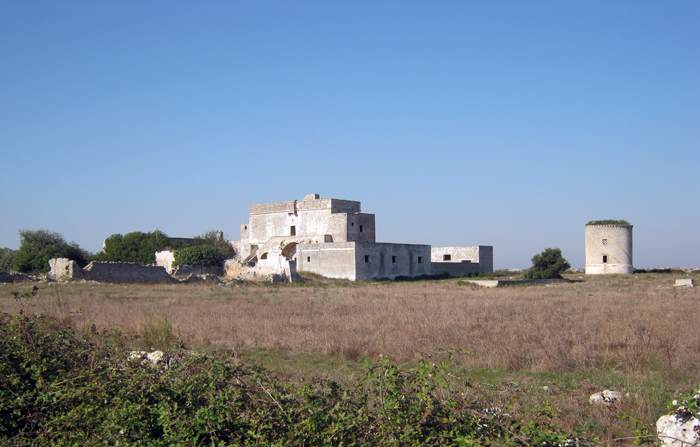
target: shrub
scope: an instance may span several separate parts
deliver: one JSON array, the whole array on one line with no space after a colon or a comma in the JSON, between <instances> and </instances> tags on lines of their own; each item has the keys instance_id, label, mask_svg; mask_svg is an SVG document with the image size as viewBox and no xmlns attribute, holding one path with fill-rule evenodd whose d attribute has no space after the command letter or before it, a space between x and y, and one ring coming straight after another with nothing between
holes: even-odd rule
<instances>
[{"instance_id":1,"label":"shrub","mask_svg":"<svg viewBox=\"0 0 700 447\"><path fill-rule=\"evenodd\" d=\"M525 424L496 408L484 408L474 400L468 399L459 380L443 365L422 361L415 368L400 368L386 358L375 364L368 363L366 376L348 385L320 379L300 384L292 380L274 377L266 370L248 366L222 353L197 354L169 353L178 360L166 368L154 367L135 361L129 361L120 341L97 334L82 336L69 327L43 317L0 315L0 445L147 445L152 446L185 445L197 446L220 445L254 446L263 445L336 445L419 446L423 445L500 446L577 446L579 442L551 429L546 419Z\"/></svg>"},{"instance_id":2,"label":"shrub","mask_svg":"<svg viewBox=\"0 0 700 447\"><path fill-rule=\"evenodd\" d=\"M212 244L200 244L177 249L175 253L173 266L185 265L200 266L220 266L229 257L229 253L225 250Z\"/></svg>"},{"instance_id":3,"label":"shrub","mask_svg":"<svg viewBox=\"0 0 700 447\"><path fill-rule=\"evenodd\" d=\"M606 219L602 220L593 220L589 221L586 225L623 225L627 226L630 225L628 221L624 220L616 219Z\"/></svg>"},{"instance_id":4,"label":"shrub","mask_svg":"<svg viewBox=\"0 0 700 447\"><path fill-rule=\"evenodd\" d=\"M7 248L0 248L0 271L9 271L13 269L13 263L15 252L14 250Z\"/></svg>"},{"instance_id":5,"label":"shrub","mask_svg":"<svg viewBox=\"0 0 700 447\"><path fill-rule=\"evenodd\" d=\"M532 267L525 272L525 277L528 279L543 279L560 278L562 273L571 267L563 256L561 250L557 248L547 248L542 253L535 255L532 259Z\"/></svg>"},{"instance_id":6,"label":"shrub","mask_svg":"<svg viewBox=\"0 0 700 447\"><path fill-rule=\"evenodd\" d=\"M26 273L39 272L44 272L48 271L48 263L49 259L62 257L76 261L80 266L84 266L89 262L90 254L86 251L82 249L75 243L67 243L60 234L44 230L22 230L20 233L20 248L13 254L13 266L15 270Z\"/></svg>"},{"instance_id":7,"label":"shrub","mask_svg":"<svg viewBox=\"0 0 700 447\"><path fill-rule=\"evenodd\" d=\"M155 252L163 250L170 247L171 243L167 235L160 231L156 230L150 233L138 232L132 232L124 235L120 234L113 234L105 240L103 251L96 255L96 259L106 261L129 262L144 264L151 264L155 262Z\"/></svg>"}]
</instances>

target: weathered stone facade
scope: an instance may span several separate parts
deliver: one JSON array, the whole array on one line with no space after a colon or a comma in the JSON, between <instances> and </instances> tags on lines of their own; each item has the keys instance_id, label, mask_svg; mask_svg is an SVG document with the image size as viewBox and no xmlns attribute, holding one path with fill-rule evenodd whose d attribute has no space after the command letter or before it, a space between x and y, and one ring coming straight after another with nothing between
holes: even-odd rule
<instances>
[{"instance_id":1,"label":"weathered stone facade","mask_svg":"<svg viewBox=\"0 0 700 447\"><path fill-rule=\"evenodd\" d=\"M434 275L431 259L431 249L429 245L414 244L376 243L375 214L362 213L360 202L321 197L317 194L309 194L303 200L299 200L251 206L248 222L241 225L241 240L231 242L238 254L239 267L228 262L226 269L228 276L241 277L279 275L292 279L299 272L309 272L328 277L355 280L411 278ZM456 263L440 270L439 274L447 273L456 276L493 270L492 247L478 246L474 247L449 247L455 250L468 252L475 263Z\"/></svg>"},{"instance_id":2,"label":"weathered stone facade","mask_svg":"<svg viewBox=\"0 0 700 447\"><path fill-rule=\"evenodd\" d=\"M94 261L89 263L86 267L81 269L74 261L63 258L54 258L49 261L50 271L48 277L56 281L84 280L113 283L172 283L177 281L168 274L162 266L146 266L134 263L116 262L102 262Z\"/></svg>"},{"instance_id":3,"label":"weathered stone facade","mask_svg":"<svg viewBox=\"0 0 700 447\"><path fill-rule=\"evenodd\" d=\"M610 223L602 224L590 223L585 226L585 274L630 274L634 273L633 260L633 226L625 223Z\"/></svg>"}]
</instances>

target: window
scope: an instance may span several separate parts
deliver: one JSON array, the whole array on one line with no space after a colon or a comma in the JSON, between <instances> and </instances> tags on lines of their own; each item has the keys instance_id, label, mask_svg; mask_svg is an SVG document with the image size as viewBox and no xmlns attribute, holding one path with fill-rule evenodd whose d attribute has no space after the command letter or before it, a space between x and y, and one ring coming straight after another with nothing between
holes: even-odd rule
<instances>
[{"instance_id":1,"label":"window","mask_svg":"<svg viewBox=\"0 0 700 447\"><path fill-rule=\"evenodd\" d=\"M422 264L422 256L418 256L417 261L418 264Z\"/></svg>"},{"instance_id":2,"label":"window","mask_svg":"<svg viewBox=\"0 0 700 447\"><path fill-rule=\"evenodd\" d=\"M602 238L602 245L607 245L608 241L608 240L604 238L603 240Z\"/></svg>"},{"instance_id":3,"label":"window","mask_svg":"<svg viewBox=\"0 0 700 447\"><path fill-rule=\"evenodd\" d=\"M310 257L307 257L307 262L311 263L309 262L311 261Z\"/></svg>"},{"instance_id":4,"label":"window","mask_svg":"<svg viewBox=\"0 0 700 447\"><path fill-rule=\"evenodd\" d=\"M396 256L392 256L392 263L396 263L397 256L396 258Z\"/></svg>"},{"instance_id":5,"label":"window","mask_svg":"<svg viewBox=\"0 0 700 447\"><path fill-rule=\"evenodd\" d=\"M451 261L451 256L450 254L447 254L443 255L443 261Z\"/></svg>"},{"instance_id":6,"label":"window","mask_svg":"<svg viewBox=\"0 0 700 447\"><path fill-rule=\"evenodd\" d=\"M369 263L369 255L365 255L364 257L364 261L365 263Z\"/></svg>"},{"instance_id":7,"label":"window","mask_svg":"<svg viewBox=\"0 0 700 447\"><path fill-rule=\"evenodd\" d=\"M261 260L267 259L268 255L267 251L266 253L263 253L260 257Z\"/></svg>"},{"instance_id":8,"label":"window","mask_svg":"<svg viewBox=\"0 0 700 447\"><path fill-rule=\"evenodd\" d=\"M295 226L291 226L290 229L290 234L291 236L295 236L296 234L296 228Z\"/></svg>"},{"instance_id":9,"label":"window","mask_svg":"<svg viewBox=\"0 0 700 447\"><path fill-rule=\"evenodd\" d=\"M363 231L363 225L360 225L359 228L359 232L362 233Z\"/></svg>"},{"instance_id":10,"label":"window","mask_svg":"<svg viewBox=\"0 0 700 447\"><path fill-rule=\"evenodd\" d=\"M248 228L248 226L246 225L244 225L244 230L247 230Z\"/></svg>"},{"instance_id":11,"label":"window","mask_svg":"<svg viewBox=\"0 0 700 447\"><path fill-rule=\"evenodd\" d=\"M351 227L354 227L355 225L355 223L353 222L351 222Z\"/></svg>"},{"instance_id":12,"label":"window","mask_svg":"<svg viewBox=\"0 0 700 447\"><path fill-rule=\"evenodd\" d=\"M607 255L603 255L603 263L607 263L608 261L608 257Z\"/></svg>"}]
</instances>

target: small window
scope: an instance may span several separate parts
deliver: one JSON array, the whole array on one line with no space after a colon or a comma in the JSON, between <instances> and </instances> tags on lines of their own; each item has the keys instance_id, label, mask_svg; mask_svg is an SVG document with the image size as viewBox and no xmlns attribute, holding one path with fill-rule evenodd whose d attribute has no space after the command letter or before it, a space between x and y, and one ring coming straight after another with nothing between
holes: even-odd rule
<instances>
[{"instance_id":1,"label":"small window","mask_svg":"<svg viewBox=\"0 0 700 447\"><path fill-rule=\"evenodd\" d=\"M310 257L307 257L307 262L311 263L309 262L311 261Z\"/></svg>"},{"instance_id":2,"label":"small window","mask_svg":"<svg viewBox=\"0 0 700 447\"><path fill-rule=\"evenodd\" d=\"M369 255L365 255L364 257L364 261L365 263L369 263L369 257L370 259Z\"/></svg>"},{"instance_id":3,"label":"small window","mask_svg":"<svg viewBox=\"0 0 700 447\"><path fill-rule=\"evenodd\" d=\"M244 227L244 230L247 230L248 228L248 227L246 224Z\"/></svg>"},{"instance_id":4,"label":"small window","mask_svg":"<svg viewBox=\"0 0 700 447\"><path fill-rule=\"evenodd\" d=\"M422 256L418 256L417 261L418 264L422 264L422 258L423 260Z\"/></svg>"},{"instance_id":5,"label":"small window","mask_svg":"<svg viewBox=\"0 0 700 447\"><path fill-rule=\"evenodd\" d=\"M354 227L355 225L355 223L353 222L351 222L351 227Z\"/></svg>"},{"instance_id":6,"label":"small window","mask_svg":"<svg viewBox=\"0 0 700 447\"><path fill-rule=\"evenodd\" d=\"M607 263L608 261L608 257L607 255L603 255L603 263Z\"/></svg>"},{"instance_id":7,"label":"small window","mask_svg":"<svg viewBox=\"0 0 700 447\"><path fill-rule=\"evenodd\" d=\"M362 233L363 231L363 225L360 225L359 228L359 232Z\"/></svg>"},{"instance_id":8,"label":"small window","mask_svg":"<svg viewBox=\"0 0 700 447\"><path fill-rule=\"evenodd\" d=\"M607 239L602 239L602 245L607 245L608 241Z\"/></svg>"},{"instance_id":9,"label":"small window","mask_svg":"<svg viewBox=\"0 0 700 447\"><path fill-rule=\"evenodd\" d=\"M392 256L392 263L396 263L397 256L396 258L396 256Z\"/></svg>"},{"instance_id":10,"label":"small window","mask_svg":"<svg viewBox=\"0 0 700 447\"><path fill-rule=\"evenodd\" d=\"M290 234L291 236L295 236L296 234L296 228L295 226L291 226L290 229Z\"/></svg>"},{"instance_id":11,"label":"small window","mask_svg":"<svg viewBox=\"0 0 700 447\"><path fill-rule=\"evenodd\" d=\"M450 254L447 254L443 255L443 261L451 261L451 256Z\"/></svg>"},{"instance_id":12,"label":"small window","mask_svg":"<svg viewBox=\"0 0 700 447\"><path fill-rule=\"evenodd\" d=\"M268 257L268 253L266 252L267 253L263 253L260 258L262 260L267 259Z\"/></svg>"}]
</instances>

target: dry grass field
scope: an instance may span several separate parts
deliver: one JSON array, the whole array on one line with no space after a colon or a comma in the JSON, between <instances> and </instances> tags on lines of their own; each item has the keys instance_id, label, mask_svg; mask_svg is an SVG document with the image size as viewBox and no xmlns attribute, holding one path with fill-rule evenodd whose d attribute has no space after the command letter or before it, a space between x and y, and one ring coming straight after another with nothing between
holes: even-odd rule
<instances>
[{"instance_id":1,"label":"dry grass field","mask_svg":"<svg viewBox=\"0 0 700 447\"><path fill-rule=\"evenodd\" d=\"M328 375L345 381L362 372L360 360L385 354L407 364L424 354L442 360L448 357L469 388L498 405L531 418L554 414L563 428L597 436L601 440L652 433L653 423L675 392L686 391L700 381L700 288L682 289L672 287L674 274L648 274L623 277L588 278L572 277L576 282L553 285L483 289L461 284L456 280L351 284L344 282L327 282L302 285L169 285L39 284L35 296L16 300L16 294L27 295L33 284L0 285L0 313L42 313L65 319L84 330L118 330L131 336L135 347L158 348L178 343L193 349L227 349L288 376ZM631 393L622 406L613 410L593 408L587 402L588 395L605 387Z\"/></svg>"}]
</instances>

